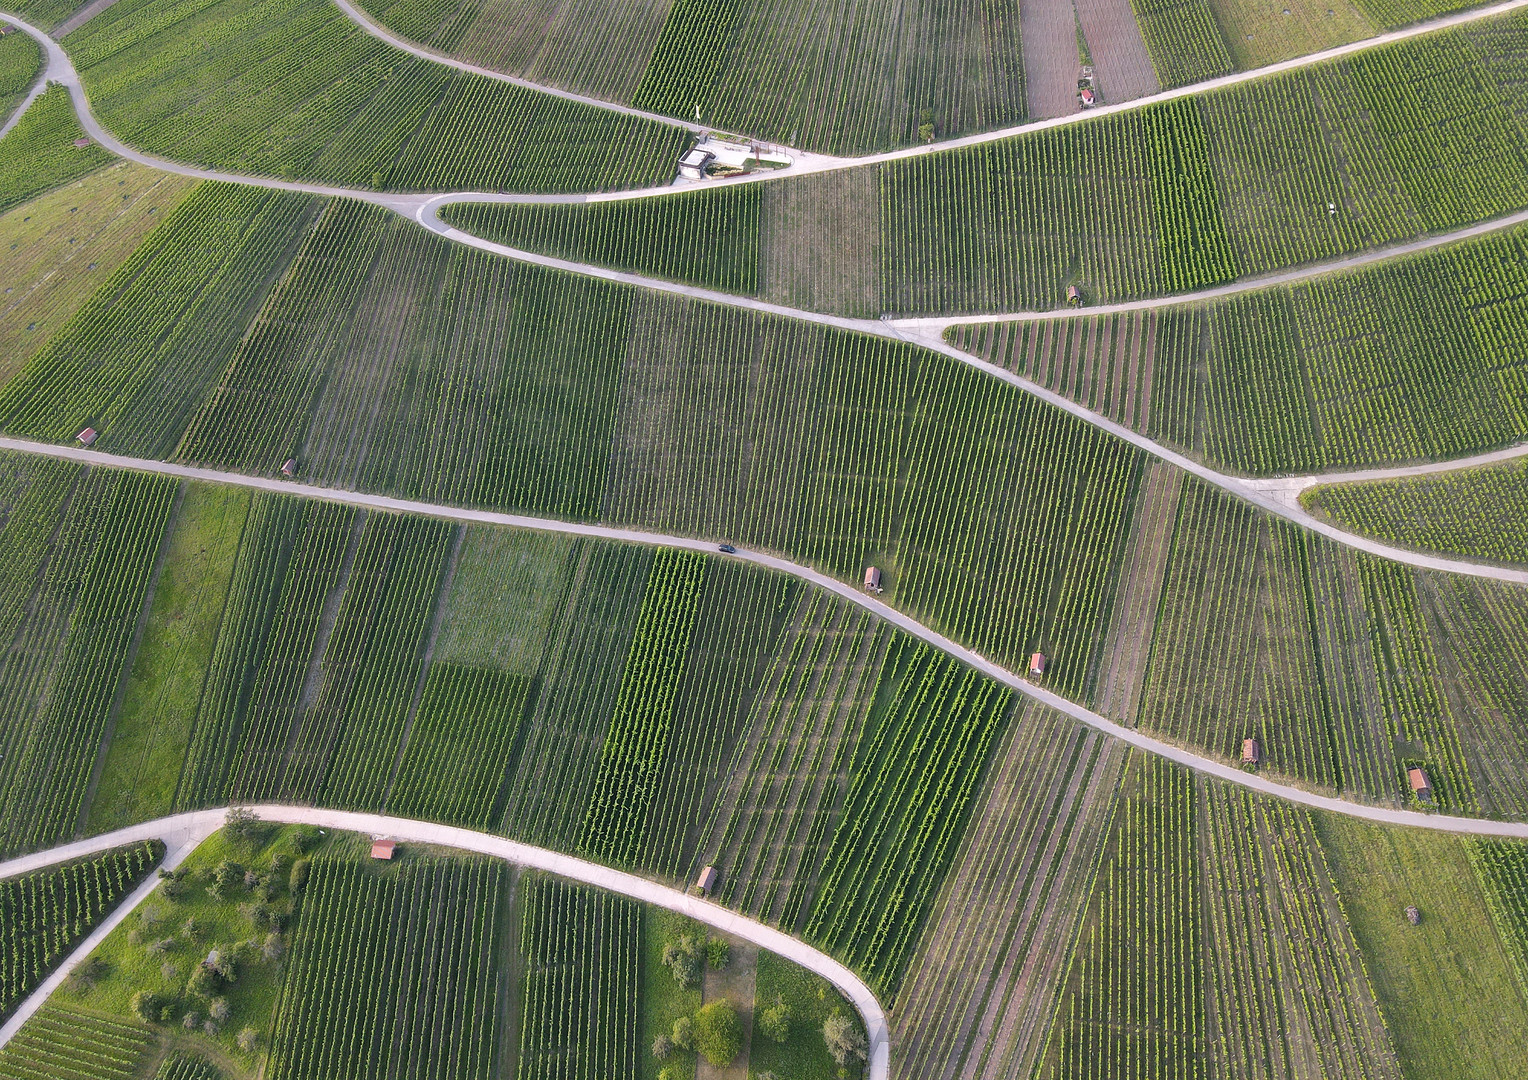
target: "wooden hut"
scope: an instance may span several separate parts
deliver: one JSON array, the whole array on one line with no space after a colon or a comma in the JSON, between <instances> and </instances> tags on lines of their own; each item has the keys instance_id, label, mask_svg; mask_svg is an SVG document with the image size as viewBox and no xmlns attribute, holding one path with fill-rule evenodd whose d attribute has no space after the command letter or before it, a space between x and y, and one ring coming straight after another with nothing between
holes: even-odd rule
<instances>
[{"instance_id":1,"label":"wooden hut","mask_svg":"<svg viewBox=\"0 0 1528 1080\"><path fill-rule=\"evenodd\" d=\"M719 875L715 865L707 865L700 873L696 882L696 887L699 892L708 896L714 889L717 883Z\"/></svg>"},{"instance_id":2,"label":"wooden hut","mask_svg":"<svg viewBox=\"0 0 1528 1080\"><path fill-rule=\"evenodd\" d=\"M98 433L94 428L88 427L80 432L77 436L77 440L86 447L90 446L98 439Z\"/></svg>"},{"instance_id":3,"label":"wooden hut","mask_svg":"<svg viewBox=\"0 0 1528 1080\"><path fill-rule=\"evenodd\" d=\"M379 860L390 861L394 858L397 847L396 841L389 839L375 839L371 846L371 858Z\"/></svg>"},{"instance_id":4,"label":"wooden hut","mask_svg":"<svg viewBox=\"0 0 1528 1080\"><path fill-rule=\"evenodd\" d=\"M295 476L296 468L296 463L295 458L290 458L285 461L280 470L283 476L290 478Z\"/></svg>"},{"instance_id":5,"label":"wooden hut","mask_svg":"<svg viewBox=\"0 0 1528 1080\"><path fill-rule=\"evenodd\" d=\"M1255 765L1260 763L1260 746L1257 739L1248 737L1243 740L1241 754L1241 763Z\"/></svg>"},{"instance_id":6,"label":"wooden hut","mask_svg":"<svg viewBox=\"0 0 1528 1080\"><path fill-rule=\"evenodd\" d=\"M1077 285L1067 285L1066 298L1068 304L1074 306L1080 305L1082 301L1082 295Z\"/></svg>"},{"instance_id":7,"label":"wooden hut","mask_svg":"<svg viewBox=\"0 0 1528 1080\"><path fill-rule=\"evenodd\" d=\"M1031 654L1028 671L1034 675L1044 675L1047 665L1047 657L1041 652L1037 651Z\"/></svg>"},{"instance_id":8,"label":"wooden hut","mask_svg":"<svg viewBox=\"0 0 1528 1080\"><path fill-rule=\"evenodd\" d=\"M869 591L880 592L881 590L882 574L880 569L874 566L868 566L865 572L864 581L864 588Z\"/></svg>"},{"instance_id":9,"label":"wooden hut","mask_svg":"<svg viewBox=\"0 0 1528 1080\"><path fill-rule=\"evenodd\" d=\"M1428 775L1422 767L1410 767L1408 771L1408 778L1412 792L1420 799L1430 801L1432 797L1432 791Z\"/></svg>"}]
</instances>

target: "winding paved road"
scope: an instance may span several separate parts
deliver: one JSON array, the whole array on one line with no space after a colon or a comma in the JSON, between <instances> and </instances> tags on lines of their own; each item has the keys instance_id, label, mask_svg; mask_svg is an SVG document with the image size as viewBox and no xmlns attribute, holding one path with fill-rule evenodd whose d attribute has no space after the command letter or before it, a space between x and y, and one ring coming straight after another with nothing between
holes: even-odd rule
<instances>
[{"instance_id":1,"label":"winding paved road","mask_svg":"<svg viewBox=\"0 0 1528 1080\"><path fill-rule=\"evenodd\" d=\"M1017 674L941 634L871 594L805 566L768 553L740 549L731 557L795 577L864 609L888 623L958 659L1000 683L1136 747L1211 776L1302 805L1371 820L1473 834L1528 838L1528 823L1490 821L1368 806L1316 793L1231 766L1122 725ZM538 530L717 554L716 543L689 537L550 518L448 506L282 480L1 437L0 448L84 463L317 499L366 508L430 516L445 520ZM1528 580L1528 572L1457 563L1458 571L1513 581ZM1378 545L1357 545L1414 565L1425 565L1416 554Z\"/></svg>"},{"instance_id":2,"label":"winding paved road","mask_svg":"<svg viewBox=\"0 0 1528 1080\"><path fill-rule=\"evenodd\" d=\"M709 901L644 878L571 856L486 833L399 817L307 807L262 804L250 807L262 820L344 830L466 850L597 887L682 914L783 956L830 981L859 1011L868 1035L870 1058L867 1080L887 1080L889 1073L889 1034L884 1011L870 988L843 964L788 934ZM182 863L195 847L223 825L227 807L166 817L0 863L0 878L10 877L119 846L155 838L165 841L167 854L162 866L169 870ZM159 881L152 875L120 904L25 1001L0 1030L0 1046L4 1046L78 965L150 894Z\"/></svg>"},{"instance_id":3,"label":"winding paved road","mask_svg":"<svg viewBox=\"0 0 1528 1080\"><path fill-rule=\"evenodd\" d=\"M1218 473L1061 396L946 343L941 336L948 327L960 323L1055 319L1074 316L1076 309L894 320L840 317L624 271L552 257L488 241L449 226L437 216L441 206L462 202L571 202L656 196L682 190L675 186L604 195L532 196L469 192L439 193L383 193L204 169L160 158L123 144L101 126L92 113L79 76L63 48L45 33L16 16L0 12L0 16L36 38L46 54L43 80L67 87L83 128L97 143L126 159L177 175L324 196L356 199L393 210L446 239L521 262L635 287L847 330L903 340L938 351L1057 405L1074 415L1255 504L1352 546L1431 568L1479 575L1485 571L1477 564L1403 552L1344 533L1306 513L1297 501L1280 497L1292 483L1336 482L1318 477L1285 478L1272 485ZM1298 59L1094 111L865 159L833 159L838 167L989 141L1025 131L1057 126L1206 89L1241 82L1528 6L1528 0L1509 0ZM1528 222L1528 210L1450 232L1202 291L1086 309L1088 314L1168 307L1316 277L1422 251ZM399 47L432 59L442 58L401 41L361 16L344 0L334 0L358 24ZM1528 453L1528 445L1507 453ZM1528 581L1511 575L1503 580Z\"/></svg>"}]
</instances>

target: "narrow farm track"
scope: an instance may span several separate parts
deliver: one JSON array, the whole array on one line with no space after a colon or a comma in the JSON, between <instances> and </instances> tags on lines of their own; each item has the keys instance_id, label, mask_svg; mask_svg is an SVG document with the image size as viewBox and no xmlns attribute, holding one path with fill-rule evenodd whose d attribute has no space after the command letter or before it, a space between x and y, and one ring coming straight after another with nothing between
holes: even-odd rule
<instances>
[{"instance_id":1,"label":"narrow farm track","mask_svg":"<svg viewBox=\"0 0 1528 1080\"><path fill-rule=\"evenodd\" d=\"M1136 747L1218 779L1305 806L1372 821L1478 835L1528 838L1528 822L1489 821L1363 805L1315 793L1236 768L1126 727L1034 683L942 635L864 591L805 566L770 554L740 549L731 557L795 577L863 608L888 623L950 655L996 681ZM43 455L86 464L143 471L178 478L233 485L361 507L430 516L446 520L530 529L710 553L717 551L714 541L555 519L442 505L112 454L0 437L0 449ZM1352 546L1416 566L1432 566L1511 582L1528 583L1528 572L1428 558L1366 541L1311 519L1313 528ZM1278 502L1260 495L1277 512Z\"/></svg>"},{"instance_id":2,"label":"narrow farm track","mask_svg":"<svg viewBox=\"0 0 1528 1080\"><path fill-rule=\"evenodd\" d=\"M307 807L262 804L249 807L261 820L390 836L401 841L445 846L505 860L520 867L542 871L671 910L776 953L828 980L852 1002L864 1021L871 1056L866 1080L886 1080L889 1075L889 1036L885 1012L869 987L844 965L788 934L711 902L653 881L571 856L486 833L400 817ZM141 840L159 838L166 843L165 869L179 865L201 842L222 826L228 810L225 806L162 818L0 863L0 879ZM0 1030L2 1048L79 963L151 893L158 880L152 875L114 910L26 1000Z\"/></svg>"}]
</instances>

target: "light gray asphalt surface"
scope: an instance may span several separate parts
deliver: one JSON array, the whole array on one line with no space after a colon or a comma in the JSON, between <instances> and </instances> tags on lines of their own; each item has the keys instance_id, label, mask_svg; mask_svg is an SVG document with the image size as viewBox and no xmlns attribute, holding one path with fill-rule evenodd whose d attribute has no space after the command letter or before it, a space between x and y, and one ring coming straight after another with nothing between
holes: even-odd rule
<instances>
[{"instance_id":1,"label":"light gray asphalt surface","mask_svg":"<svg viewBox=\"0 0 1528 1080\"><path fill-rule=\"evenodd\" d=\"M1311 792L1250 773L1125 727L1005 668L941 634L863 590L837 580L811 568L769 553L739 549L732 557L790 575L870 611L879 618L957 658L999 682L1132 745L1229 782L1306 805L1379 821L1492 835L1528 836L1528 824L1490 822L1366 806ZM689 537L533 516L455 507L312 485L265 476L254 476L1 437L0 448L92 464L312 498L361 507L430 516L453 521L514 527L716 553L716 542ZM1506 581L1528 577L1528 572L1499 570ZM1497 569L1466 564L1472 572Z\"/></svg>"}]
</instances>

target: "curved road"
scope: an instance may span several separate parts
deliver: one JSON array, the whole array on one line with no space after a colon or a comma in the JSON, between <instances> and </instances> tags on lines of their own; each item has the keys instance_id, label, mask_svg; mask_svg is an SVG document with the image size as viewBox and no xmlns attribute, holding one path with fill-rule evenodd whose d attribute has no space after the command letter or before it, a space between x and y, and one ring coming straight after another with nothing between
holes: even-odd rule
<instances>
[{"instance_id":1,"label":"curved road","mask_svg":"<svg viewBox=\"0 0 1528 1080\"><path fill-rule=\"evenodd\" d=\"M521 262L659 292L907 342L933 349L1003 380L1259 506L1344 543L1419 566L1477 575L1486 571L1477 564L1437 558L1386 547L1340 531L1306 513L1296 500L1279 497L1293 483L1339 482L1333 477L1281 478L1274 484L1221 474L1030 381L947 344L941 336L946 328L961 323L1056 319L1078 314L1072 310L894 320L839 317L624 271L547 256L500 244L460 231L439 219L439 207L460 202L586 201L595 196L507 196L485 193L382 193L203 169L149 155L120 142L95 119L78 75L64 49L48 35L15 16L0 12L0 16L37 39L46 54L43 80L67 87L84 130L101 145L129 161L187 177L324 196L356 199L393 210L446 239ZM1414 253L1528 222L1528 209L1508 216L1446 233L1202 291L1086 309L1087 314L1166 307L1312 278ZM1513 1L1452 16L1307 57L1215 80L1199 87L1227 85L1528 6L1528 0ZM1018 131L1075 122L1110 110L1104 109L954 142L962 145L1002 137ZM1117 110L1190 92L1192 87L1109 108ZM612 198L665 194L682 189L668 187L642 192L615 193ZM396 40L365 20L359 22L395 44ZM1501 571L1504 580L1528 581L1512 571ZM354 18L355 12L344 0L334 0ZM938 147L919 147L917 153L931 152ZM1459 468L1459 463L1442 463L1441 468ZM1507 453L1528 453L1528 445ZM1389 475L1406 475L1405 469L1389 471Z\"/></svg>"},{"instance_id":2,"label":"curved road","mask_svg":"<svg viewBox=\"0 0 1528 1080\"><path fill-rule=\"evenodd\" d=\"M868 1035L870 1058L867 1080L887 1080L889 1073L889 1035L884 1011L871 990L852 971L828 955L783 932L714 903L636 875L483 832L399 817L307 807L262 804L249 807L263 820L388 836L407 842L434 844L474 852L593 886L677 912L776 953L827 979L847 997L861 1015ZM167 844L163 868L173 869L224 823L228 807L170 816L0 863L1 879L130 843L158 837ZM128 896L25 1001L0 1030L0 1046L4 1046L80 962L150 894L159 881L152 875Z\"/></svg>"},{"instance_id":3,"label":"curved road","mask_svg":"<svg viewBox=\"0 0 1528 1080\"><path fill-rule=\"evenodd\" d=\"M863 608L888 623L958 659L1000 683L1136 747L1208 775L1305 806L1369 820L1471 834L1528 838L1528 823L1472 819L1364 805L1316 793L1231 766L1126 727L1017 674L928 627L871 594L805 566L768 553L740 549L730 557L787 574ZM91 464L311 498L371 509L423 515L452 521L538 530L717 554L716 543L689 537L556 519L442 505L282 480L0 437L0 448ZM1460 571L1512 581L1528 580L1528 573L1459 563ZM1420 565L1413 553L1371 545L1400 560Z\"/></svg>"}]
</instances>

